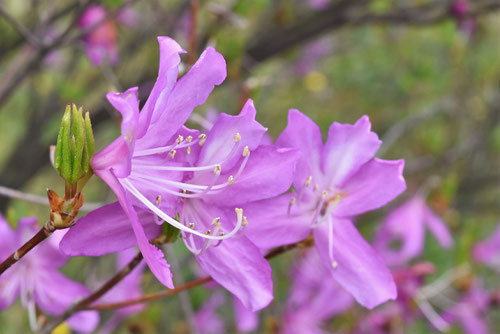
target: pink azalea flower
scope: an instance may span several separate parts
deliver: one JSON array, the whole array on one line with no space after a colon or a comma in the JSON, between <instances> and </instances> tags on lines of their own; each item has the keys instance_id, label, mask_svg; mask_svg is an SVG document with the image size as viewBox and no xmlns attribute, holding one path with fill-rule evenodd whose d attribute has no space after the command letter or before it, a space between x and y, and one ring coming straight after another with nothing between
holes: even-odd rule
<instances>
[{"instance_id":1,"label":"pink azalea flower","mask_svg":"<svg viewBox=\"0 0 500 334\"><path fill-rule=\"evenodd\" d=\"M273 199L251 204L244 207L250 221L256 222L248 226L247 235L258 246L264 249L297 242L306 238L312 231L317 250L334 279L360 303L366 307L371 308L385 301L396 297L396 289L391 274L380 257L359 233L353 224L348 218L381 207L404 191L406 187L402 174L403 160L389 161L377 159L374 155L381 143L376 134L370 131L371 126L368 117L364 116L353 125L333 123L330 128L327 142L323 144L319 127L303 114L296 110L290 110L288 120L288 126L277 140L277 145L281 147L292 147L300 150L302 157L297 164L293 183L296 193L284 195Z\"/></svg>"},{"instance_id":2,"label":"pink azalea flower","mask_svg":"<svg viewBox=\"0 0 500 334\"><path fill-rule=\"evenodd\" d=\"M320 328L324 323L336 315L343 313L353 306L353 300L352 296L337 284L323 278L329 275L328 268L326 268L317 252L313 250L309 250L294 269L292 274L293 280L291 291L285 307L283 326L280 333L285 334L314 333L326 333Z\"/></svg>"},{"instance_id":3,"label":"pink azalea flower","mask_svg":"<svg viewBox=\"0 0 500 334\"><path fill-rule=\"evenodd\" d=\"M272 299L271 268L258 249L242 232L248 222L241 208L243 204L279 195L289 188L298 154L297 150L277 148L273 146L259 146L266 129L254 120L256 112L252 101L248 101L238 116L221 114L207 135L182 127L193 109L204 102L213 88L224 80L226 71L224 58L212 48L208 48L187 74L176 82L182 49L172 39L160 37L160 66L159 77L142 111L138 111L137 87L120 94L110 93L107 98L123 114L122 135L93 157L93 170L114 190L119 202L96 210L80 220L68 233L60 246L69 255L99 255L125 249L138 244L151 271L166 287L172 287L171 273L161 251L148 242L160 233L161 224L165 222L181 230L186 246L193 252L204 271L239 298L248 309L255 310L265 307ZM177 213L179 220L173 218Z\"/></svg>"},{"instance_id":4,"label":"pink azalea flower","mask_svg":"<svg viewBox=\"0 0 500 334\"><path fill-rule=\"evenodd\" d=\"M423 198L417 194L407 201L392 211L386 218L378 230L374 240L374 246L378 253L382 255L387 265L392 266L401 265L412 259L421 255L424 245L426 228L430 231L438 241L443 248L448 249L453 245L453 241L447 226L428 206ZM397 240L401 240L401 245L399 249L393 249L390 244Z\"/></svg>"},{"instance_id":5,"label":"pink azalea flower","mask_svg":"<svg viewBox=\"0 0 500 334\"><path fill-rule=\"evenodd\" d=\"M108 11L103 6L97 5L92 5L83 13L78 23L78 27L83 30L91 27L99 23L100 24L84 36L83 40L87 56L95 66L99 66L105 62L109 62L109 64L113 66L117 64L119 59L118 51L117 32L117 25L115 21L111 19L101 22L108 15ZM123 8L117 16L117 20L126 25L131 26L137 24L138 17L132 9L128 8Z\"/></svg>"},{"instance_id":6,"label":"pink azalea flower","mask_svg":"<svg viewBox=\"0 0 500 334\"><path fill-rule=\"evenodd\" d=\"M47 241L39 245L27 254L17 263L6 271L0 278L0 309L6 308L13 304L16 299L20 297L22 306L28 310L30 325L34 331L38 327L36 313L36 307L51 315L56 316L61 314L77 300L87 296L89 292L83 285L65 277L58 269L66 263L67 257L59 253L57 235L62 232L58 231ZM0 257L5 258L31 238L38 230L37 219L33 217L25 218L19 221L17 230L12 230L4 219L0 215ZM76 331L85 333L93 331L98 323L98 313L93 311L82 311L68 319L68 325Z\"/></svg>"}]
</instances>

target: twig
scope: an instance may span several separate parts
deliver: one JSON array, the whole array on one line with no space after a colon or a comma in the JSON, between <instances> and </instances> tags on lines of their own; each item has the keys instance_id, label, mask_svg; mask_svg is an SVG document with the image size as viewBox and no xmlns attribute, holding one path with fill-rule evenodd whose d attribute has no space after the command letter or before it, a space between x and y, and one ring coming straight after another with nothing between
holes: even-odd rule
<instances>
[{"instance_id":1,"label":"twig","mask_svg":"<svg viewBox=\"0 0 500 334\"><path fill-rule=\"evenodd\" d=\"M0 275L17 262L26 254L32 249L52 234L55 229L51 222L47 222L32 238L12 254L5 260L0 264Z\"/></svg>"},{"instance_id":2,"label":"twig","mask_svg":"<svg viewBox=\"0 0 500 334\"><path fill-rule=\"evenodd\" d=\"M173 289L145 295L139 298L126 301L106 304L101 304L84 308L87 310L106 310L120 308L141 303L162 299L166 297L174 295L197 286L200 286L213 280L213 278L209 276L188 282ZM270 252L264 257L267 259L271 259L293 249L298 248L310 247L313 243L312 238L309 238L297 243L276 248Z\"/></svg>"},{"instance_id":3,"label":"twig","mask_svg":"<svg viewBox=\"0 0 500 334\"><path fill-rule=\"evenodd\" d=\"M197 31L198 19L199 5L199 0L190 0L190 18L191 22L190 26L189 43L189 51L187 61L187 65L193 65L195 61L196 57L197 49L198 38Z\"/></svg>"},{"instance_id":4,"label":"twig","mask_svg":"<svg viewBox=\"0 0 500 334\"><path fill-rule=\"evenodd\" d=\"M98 299L104 295L127 276L131 272L133 271L143 258L142 253L138 251L138 254L123 268L112 277L97 290L93 293L87 297L66 310L63 314L55 318L50 322L42 329L40 333L45 334L50 334L59 324L63 322L74 314L78 312L88 308L88 306Z\"/></svg>"},{"instance_id":5,"label":"twig","mask_svg":"<svg viewBox=\"0 0 500 334\"><path fill-rule=\"evenodd\" d=\"M189 334L195 334L196 332L193 322L193 309L190 300L189 291L184 291L179 293L179 299L181 308L189 328ZM184 279L181 272L181 266L177 257L173 249L173 244L165 244L165 252L169 255L168 259L173 271L177 273L177 274L174 278L176 285L181 285L185 283Z\"/></svg>"},{"instance_id":6,"label":"twig","mask_svg":"<svg viewBox=\"0 0 500 334\"><path fill-rule=\"evenodd\" d=\"M27 193L17 190L9 188L4 186L0 186L0 196L4 196L24 200L30 202L39 204L49 206L49 203L46 196L39 195ZM80 209L80 211L84 211L88 212L96 209L104 205L104 203L96 202L88 202L83 205Z\"/></svg>"},{"instance_id":7,"label":"twig","mask_svg":"<svg viewBox=\"0 0 500 334\"><path fill-rule=\"evenodd\" d=\"M32 45L37 46L42 45L42 41L36 36L20 22L12 16L1 6L0 7L0 16L3 16L20 35L24 38Z\"/></svg>"},{"instance_id":8,"label":"twig","mask_svg":"<svg viewBox=\"0 0 500 334\"><path fill-rule=\"evenodd\" d=\"M420 112L414 113L396 123L387 130L382 138L383 144L377 152L378 156L384 156L392 145L402 136L407 133L411 129L441 113L445 113L452 109L453 105L451 99L445 98L436 104Z\"/></svg>"}]
</instances>

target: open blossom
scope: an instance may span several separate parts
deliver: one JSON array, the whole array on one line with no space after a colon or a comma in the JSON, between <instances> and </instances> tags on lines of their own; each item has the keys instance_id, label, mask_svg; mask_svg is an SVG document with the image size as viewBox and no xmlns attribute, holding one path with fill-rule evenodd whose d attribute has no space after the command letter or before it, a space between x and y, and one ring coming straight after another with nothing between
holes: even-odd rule
<instances>
[{"instance_id":1,"label":"open blossom","mask_svg":"<svg viewBox=\"0 0 500 334\"><path fill-rule=\"evenodd\" d=\"M142 111L138 111L137 87L120 94L110 93L107 98L123 114L122 135L93 158L93 171L113 189L119 202L101 208L80 219L61 243L62 250L71 255L99 255L124 249L138 244L151 271L167 287L173 287L170 271L161 251L148 241L158 235L163 221L181 230L185 245L195 254L203 270L239 298L248 309L255 310L265 307L272 299L271 269L261 252L243 233L248 221L241 208L244 204L279 195L290 187L294 166L299 154L296 150L277 148L273 146L259 146L266 129L254 120L256 112L252 101L248 101L238 116L219 115L213 126L206 135L183 126L193 109L204 102L213 88L224 80L226 71L224 58L212 48L208 48L189 72L176 82L181 50L176 41L160 36L160 66L159 77Z\"/></svg>"},{"instance_id":2,"label":"open blossom","mask_svg":"<svg viewBox=\"0 0 500 334\"><path fill-rule=\"evenodd\" d=\"M494 233L488 238L476 244L473 249L473 256L476 261L483 263L494 269L499 270L500 268L500 224Z\"/></svg>"},{"instance_id":3,"label":"open blossom","mask_svg":"<svg viewBox=\"0 0 500 334\"><path fill-rule=\"evenodd\" d=\"M81 284L66 278L58 269L64 265L68 258L59 252L57 234L63 233L59 231L47 241L39 245L27 254L17 263L6 271L0 278L0 310L9 307L20 296L22 306L27 309L32 329L37 329L36 307L51 315L60 315L76 301L88 295L89 291ZM38 230L37 219L33 217L25 218L19 221L17 230L12 230L4 219L0 215L0 257L4 259L30 239ZM98 323L98 314L94 311L84 311L76 314L67 321L70 327L79 332L92 332Z\"/></svg>"},{"instance_id":4,"label":"open blossom","mask_svg":"<svg viewBox=\"0 0 500 334\"><path fill-rule=\"evenodd\" d=\"M328 270L323 264L317 252L313 250L309 250L297 264L292 273L293 280L290 294L285 306L282 328L280 333L285 334L316 333L326 333L320 328L323 324L334 316L343 313L353 306L353 300L352 296L337 284L323 278L329 274Z\"/></svg>"},{"instance_id":5,"label":"open blossom","mask_svg":"<svg viewBox=\"0 0 500 334\"><path fill-rule=\"evenodd\" d=\"M82 29L85 29L97 24L100 24L98 26L84 36L83 40L85 45L85 51L88 57L94 65L98 66L105 62L108 62L112 65L116 65L118 61L117 32L116 23L110 20L100 23L108 15L107 11L104 7L97 5L92 5L84 12L77 25Z\"/></svg>"},{"instance_id":6,"label":"open blossom","mask_svg":"<svg viewBox=\"0 0 500 334\"><path fill-rule=\"evenodd\" d=\"M117 22L112 19L105 19L109 14L105 7L98 5L91 5L82 15L78 22L78 27L83 30L88 29L92 29L84 36L83 40L87 56L94 65L98 66L106 62L113 66L117 64L119 59L118 51L117 32ZM135 25L138 21L137 14L130 8L122 8L116 17L117 21L129 26ZM94 28L91 28L95 25L98 25Z\"/></svg>"},{"instance_id":7,"label":"open blossom","mask_svg":"<svg viewBox=\"0 0 500 334\"><path fill-rule=\"evenodd\" d=\"M353 125L333 123L330 128L327 141L323 144L319 127L307 117L296 110L290 110L288 118L288 125L277 141L279 147L292 147L300 150L301 158L297 164L293 183L296 193L284 195L274 199L251 204L244 207L250 221L254 221L247 230L247 236L261 248L270 248L303 240L312 232L317 250L334 279L360 303L369 308L396 297L396 289L391 274L380 257L360 234L349 218L356 215L381 207L404 191L406 187L402 174L404 164L403 160L391 161L376 159L374 155L381 143L376 134L370 131L371 126L368 117L364 116Z\"/></svg>"},{"instance_id":8,"label":"open blossom","mask_svg":"<svg viewBox=\"0 0 500 334\"><path fill-rule=\"evenodd\" d=\"M453 243L452 238L446 224L431 210L425 202L424 198L417 194L407 201L392 211L383 222L377 232L374 241L374 247L389 266L401 265L412 259L421 255L424 247L426 228L430 231L438 241L441 246L446 249L450 248ZM391 244L396 241L400 241L401 245L398 249L394 249Z\"/></svg>"}]
</instances>

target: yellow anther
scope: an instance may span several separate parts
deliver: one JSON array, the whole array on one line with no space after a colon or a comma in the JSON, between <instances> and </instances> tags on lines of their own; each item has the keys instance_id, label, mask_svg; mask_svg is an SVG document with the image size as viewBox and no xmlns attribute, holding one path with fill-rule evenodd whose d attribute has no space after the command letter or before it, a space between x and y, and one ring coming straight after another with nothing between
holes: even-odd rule
<instances>
[{"instance_id":1,"label":"yellow anther","mask_svg":"<svg viewBox=\"0 0 500 334\"><path fill-rule=\"evenodd\" d=\"M188 148L187 146L186 152L188 155L191 154L191 146L189 146Z\"/></svg>"},{"instance_id":2,"label":"yellow anther","mask_svg":"<svg viewBox=\"0 0 500 334\"><path fill-rule=\"evenodd\" d=\"M305 184L306 188L307 187L311 185L312 180L312 176L310 176L306 179Z\"/></svg>"},{"instance_id":3,"label":"yellow anther","mask_svg":"<svg viewBox=\"0 0 500 334\"><path fill-rule=\"evenodd\" d=\"M184 138L182 135L179 135L177 139L176 140L177 144L181 144L183 142Z\"/></svg>"},{"instance_id":4,"label":"yellow anther","mask_svg":"<svg viewBox=\"0 0 500 334\"><path fill-rule=\"evenodd\" d=\"M248 224L248 220L246 216L243 216L242 226L246 226Z\"/></svg>"},{"instance_id":5,"label":"yellow anther","mask_svg":"<svg viewBox=\"0 0 500 334\"><path fill-rule=\"evenodd\" d=\"M206 140L207 138L206 134L201 134L198 136L199 140L199 145L202 146Z\"/></svg>"},{"instance_id":6,"label":"yellow anther","mask_svg":"<svg viewBox=\"0 0 500 334\"><path fill-rule=\"evenodd\" d=\"M191 141L192 143L193 137L190 135L186 137L186 141L190 143Z\"/></svg>"},{"instance_id":7,"label":"yellow anther","mask_svg":"<svg viewBox=\"0 0 500 334\"><path fill-rule=\"evenodd\" d=\"M186 194L187 194L187 190L186 189L182 189L181 192L181 193Z\"/></svg>"},{"instance_id":8,"label":"yellow anther","mask_svg":"<svg viewBox=\"0 0 500 334\"><path fill-rule=\"evenodd\" d=\"M159 194L156 198L156 203L158 207L161 203L162 198Z\"/></svg>"},{"instance_id":9,"label":"yellow anther","mask_svg":"<svg viewBox=\"0 0 500 334\"><path fill-rule=\"evenodd\" d=\"M214 174L219 174L221 171L221 165L217 164L214 169Z\"/></svg>"},{"instance_id":10,"label":"yellow anther","mask_svg":"<svg viewBox=\"0 0 500 334\"><path fill-rule=\"evenodd\" d=\"M211 235L211 230L208 230L206 231L205 232L206 235Z\"/></svg>"},{"instance_id":11,"label":"yellow anther","mask_svg":"<svg viewBox=\"0 0 500 334\"><path fill-rule=\"evenodd\" d=\"M174 159L176 152L175 148L174 150L173 148L169 153L170 157L173 159Z\"/></svg>"},{"instance_id":12,"label":"yellow anther","mask_svg":"<svg viewBox=\"0 0 500 334\"><path fill-rule=\"evenodd\" d=\"M232 185L234 181L234 177L232 175L230 176L229 177L227 183L228 181L228 185Z\"/></svg>"},{"instance_id":13,"label":"yellow anther","mask_svg":"<svg viewBox=\"0 0 500 334\"><path fill-rule=\"evenodd\" d=\"M321 194L322 197L325 198L328 196L328 192L325 190L323 190Z\"/></svg>"},{"instance_id":14,"label":"yellow anther","mask_svg":"<svg viewBox=\"0 0 500 334\"><path fill-rule=\"evenodd\" d=\"M336 261L332 261L332 263L331 264L333 269L336 269L338 266L338 262Z\"/></svg>"},{"instance_id":15,"label":"yellow anther","mask_svg":"<svg viewBox=\"0 0 500 334\"><path fill-rule=\"evenodd\" d=\"M189 223L188 226L188 228L193 229L195 228L195 224L193 223Z\"/></svg>"},{"instance_id":16,"label":"yellow anther","mask_svg":"<svg viewBox=\"0 0 500 334\"><path fill-rule=\"evenodd\" d=\"M250 151L248 147L249 146L245 146L244 150L243 151L243 157L245 157L249 155Z\"/></svg>"},{"instance_id":17,"label":"yellow anther","mask_svg":"<svg viewBox=\"0 0 500 334\"><path fill-rule=\"evenodd\" d=\"M320 188L319 184L316 184L314 187L314 191L318 191Z\"/></svg>"},{"instance_id":18,"label":"yellow anther","mask_svg":"<svg viewBox=\"0 0 500 334\"><path fill-rule=\"evenodd\" d=\"M210 224L215 225L219 224L220 220L220 217L215 217L217 218L213 219L212 223Z\"/></svg>"},{"instance_id":19,"label":"yellow anther","mask_svg":"<svg viewBox=\"0 0 500 334\"><path fill-rule=\"evenodd\" d=\"M234 142L236 143L240 141L241 140L241 136L240 133L236 133L234 136Z\"/></svg>"},{"instance_id":20,"label":"yellow anther","mask_svg":"<svg viewBox=\"0 0 500 334\"><path fill-rule=\"evenodd\" d=\"M224 232L220 232L219 235L219 236L223 236L226 234Z\"/></svg>"}]
</instances>

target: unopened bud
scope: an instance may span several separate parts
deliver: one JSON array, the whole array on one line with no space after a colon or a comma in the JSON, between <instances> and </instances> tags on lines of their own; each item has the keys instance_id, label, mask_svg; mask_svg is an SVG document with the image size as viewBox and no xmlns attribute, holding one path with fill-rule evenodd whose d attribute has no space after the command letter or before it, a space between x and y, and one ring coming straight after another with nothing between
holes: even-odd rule
<instances>
[{"instance_id":1,"label":"unopened bud","mask_svg":"<svg viewBox=\"0 0 500 334\"><path fill-rule=\"evenodd\" d=\"M75 196L81 189L92 175L91 160L95 150L93 132L88 111L83 117L83 110L80 106L78 110L74 104L67 106L61 122L54 158L54 166L66 183L67 192L66 197L70 198Z\"/></svg>"}]
</instances>

